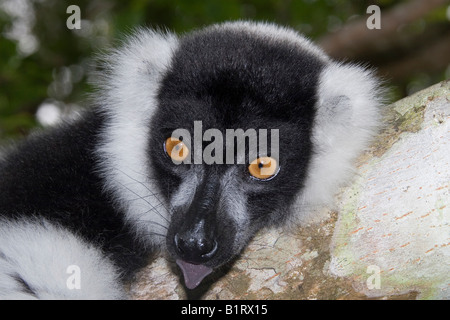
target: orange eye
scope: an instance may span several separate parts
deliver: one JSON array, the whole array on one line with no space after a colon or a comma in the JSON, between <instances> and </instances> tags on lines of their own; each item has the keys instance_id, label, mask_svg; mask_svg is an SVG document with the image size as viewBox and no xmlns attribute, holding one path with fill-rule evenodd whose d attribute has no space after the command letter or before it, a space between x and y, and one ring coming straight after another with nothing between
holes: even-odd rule
<instances>
[{"instance_id":1,"label":"orange eye","mask_svg":"<svg viewBox=\"0 0 450 320\"><path fill-rule=\"evenodd\" d=\"M187 146L180 140L175 138L170 137L165 140L164 147L165 151L173 161L178 163L181 162L187 158L189 154L189 150Z\"/></svg>"},{"instance_id":2,"label":"orange eye","mask_svg":"<svg viewBox=\"0 0 450 320\"><path fill-rule=\"evenodd\" d=\"M270 157L260 157L250 163L248 169L251 175L255 178L261 180L267 180L272 178L278 173L279 169L278 163L274 158Z\"/></svg>"}]
</instances>

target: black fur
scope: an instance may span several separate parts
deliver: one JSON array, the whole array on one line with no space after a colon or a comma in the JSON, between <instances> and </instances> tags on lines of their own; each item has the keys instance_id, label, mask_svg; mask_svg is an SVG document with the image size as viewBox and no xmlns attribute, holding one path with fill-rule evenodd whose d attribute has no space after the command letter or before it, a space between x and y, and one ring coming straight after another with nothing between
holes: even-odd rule
<instances>
[{"instance_id":1,"label":"black fur","mask_svg":"<svg viewBox=\"0 0 450 320\"><path fill-rule=\"evenodd\" d=\"M203 130L211 128L219 129L225 135L225 129L279 129L280 139L280 174L269 182L254 181L248 173L248 159L246 165L240 165L240 179L248 195L248 210L251 216L252 234L263 227L282 223L289 218L288 208L303 184L312 152L311 133L315 111L317 81L323 64L319 59L287 42L274 45L244 33L206 30L191 34L182 39L179 48L173 57L172 66L163 79L158 98L160 106L152 121L152 136L150 142L151 157L163 194L170 196L180 181L180 174L194 165L177 166L168 160L161 147L161 142L168 138L173 130L179 128L189 129L193 138L193 121L202 120ZM204 263L212 267L217 267L230 259L236 252L231 252L236 226L224 216L219 214L214 206L208 204L216 201L219 188L216 182L221 180L228 165L211 165L206 168L206 186L200 185L201 195L196 197L192 206L208 209L195 211L194 215L189 215L193 208L174 211L167 238L167 245L173 256L177 257L174 239L175 233L181 230L188 230L203 217L207 217L206 240L215 238L219 244L219 251L214 258Z\"/></svg>"},{"instance_id":2,"label":"black fur","mask_svg":"<svg viewBox=\"0 0 450 320\"><path fill-rule=\"evenodd\" d=\"M134 238L132 230L123 220L123 213L113 203L107 194L102 192L104 183L97 172L97 160L94 152L98 141L98 136L103 124L104 118L100 113L88 112L79 120L44 132L35 133L31 136L6 157L1 166L0 195L0 216L12 219L41 217L60 225L81 236L89 242L101 247L123 272L126 278L146 262L147 252Z\"/></svg>"}]
</instances>

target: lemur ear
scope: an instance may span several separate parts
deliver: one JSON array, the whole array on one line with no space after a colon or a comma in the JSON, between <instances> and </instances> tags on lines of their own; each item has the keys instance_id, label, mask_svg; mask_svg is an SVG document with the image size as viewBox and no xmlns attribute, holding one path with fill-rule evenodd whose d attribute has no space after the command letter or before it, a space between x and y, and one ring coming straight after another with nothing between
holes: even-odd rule
<instances>
[{"instance_id":1,"label":"lemur ear","mask_svg":"<svg viewBox=\"0 0 450 320\"><path fill-rule=\"evenodd\" d=\"M317 125L323 128L326 126L334 126L338 125L342 126L349 125L351 121L353 113L351 102L350 98L344 95L328 97L324 100L323 100L317 105L316 116L315 120Z\"/></svg>"},{"instance_id":2,"label":"lemur ear","mask_svg":"<svg viewBox=\"0 0 450 320\"><path fill-rule=\"evenodd\" d=\"M382 90L379 82L374 76L372 71L355 65L331 63L323 69L319 78L318 95L318 102L316 106L316 120L313 137L317 149L328 149L328 151L339 149L343 152L351 153L355 156L368 144L372 136L378 131L380 124L380 110L382 98ZM351 150L341 149L343 145L335 145L334 142L344 143Z\"/></svg>"},{"instance_id":3,"label":"lemur ear","mask_svg":"<svg viewBox=\"0 0 450 320\"><path fill-rule=\"evenodd\" d=\"M317 93L316 115L313 129L312 140L314 149L309 171L305 186L296 203L297 210L305 212L324 205L329 205L333 203L334 196L340 186L352 177L353 165L356 158L369 144L380 128L381 118L380 106L382 106L383 94L380 84L371 71L361 67L349 64L345 65L331 62L321 71ZM312 216L307 214L300 218L301 222L306 223L311 222L311 218L317 219L316 212Z\"/></svg>"}]
</instances>

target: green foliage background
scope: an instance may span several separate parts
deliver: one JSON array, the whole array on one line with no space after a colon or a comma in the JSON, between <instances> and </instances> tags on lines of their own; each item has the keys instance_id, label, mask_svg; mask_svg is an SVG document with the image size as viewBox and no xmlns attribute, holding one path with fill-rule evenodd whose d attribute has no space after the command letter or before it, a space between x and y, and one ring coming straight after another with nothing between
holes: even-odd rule
<instances>
[{"instance_id":1,"label":"green foliage background","mask_svg":"<svg viewBox=\"0 0 450 320\"><path fill-rule=\"evenodd\" d=\"M75 103L82 105L86 95L91 89L87 83L89 72L89 59L100 49L108 46L125 33L140 25L165 28L181 33L213 23L229 20L245 19L269 21L292 27L315 40L357 17L365 16L367 7L372 4L377 4L383 10L391 8L402 1L384 0L372 1L314 0L261 0L257 1L243 0L139 0L126 1L86 0L76 1L54 0L23 0L30 5L26 8L34 19L30 30L39 44L31 53L21 53L18 41L8 34L19 20L6 9L15 0L0 0L0 139L22 136L38 125L35 115L37 109L45 100L57 101L66 106ZM398 98L407 93L406 89L413 83L419 89L445 78L445 70L437 74L412 76L405 82L389 82L395 93L394 98ZM67 7L73 4L80 6L83 23L81 32L75 32L66 28L66 19L70 16L66 12ZM423 19L422 23L429 24L441 23L448 24L445 7L437 11ZM66 68L72 69L69 89L58 90L58 79ZM78 74L75 78L73 70L78 70Z\"/></svg>"}]
</instances>

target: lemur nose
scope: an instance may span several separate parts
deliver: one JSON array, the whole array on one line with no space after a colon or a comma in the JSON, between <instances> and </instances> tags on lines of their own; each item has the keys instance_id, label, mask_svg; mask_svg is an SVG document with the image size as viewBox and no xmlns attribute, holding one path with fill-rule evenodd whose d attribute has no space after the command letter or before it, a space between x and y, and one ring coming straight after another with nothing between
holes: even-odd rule
<instances>
[{"instance_id":1,"label":"lemur nose","mask_svg":"<svg viewBox=\"0 0 450 320\"><path fill-rule=\"evenodd\" d=\"M217 250L218 245L216 239L208 239L201 234L197 234L190 234L182 235L176 234L174 237L174 241L178 256L183 260L190 263L199 264L204 263L208 261L213 257Z\"/></svg>"}]
</instances>

